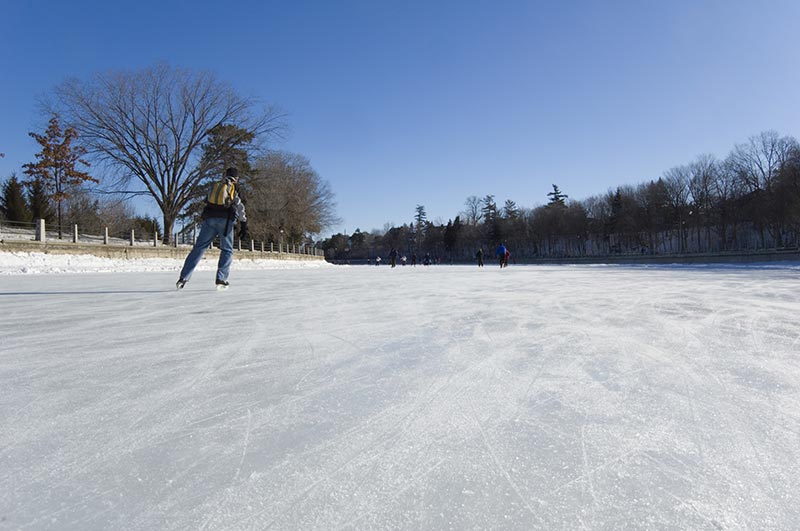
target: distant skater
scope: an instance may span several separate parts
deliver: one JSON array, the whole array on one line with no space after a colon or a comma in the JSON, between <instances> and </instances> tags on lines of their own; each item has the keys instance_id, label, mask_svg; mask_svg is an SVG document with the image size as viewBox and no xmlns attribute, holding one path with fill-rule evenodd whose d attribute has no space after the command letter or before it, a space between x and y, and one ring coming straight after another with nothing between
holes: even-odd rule
<instances>
[{"instance_id":1,"label":"distant skater","mask_svg":"<svg viewBox=\"0 0 800 531\"><path fill-rule=\"evenodd\" d=\"M247 232L247 226L245 208L238 194L238 172L236 168L228 168L222 180L213 185L206 200L206 205L201 215L203 221L199 235L181 270L179 279L176 284L177 289L182 289L191 277L194 270L216 236L220 238L220 252L215 281L218 289L225 289L229 286L228 278L233 255L233 233L235 222L240 221L240 235L243 239Z\"/></svg>"},{"instance_id":2,"label":"distant skater","mask_svg":"<svg viewBox=\"0 0 800 531\"><path fill-rule=\"evenodd\" d=\"M484 267L484 255L482 247L476 252L476 256L478 267Z\"/></svg>"},{"instance_id":3,"label":"distant skater","mask_svg":"<svg viewBox=\"0 0 800 531\"><path fill-rule=\"evenodd\" d=\"M397 263L398 251L394 248L392 248L389 254L390 258L390 263L392 268L396 267Z\"/></svg>"},{"instance_id":4,"label":"distant skater","mask_svg":"<svg viewBox=\"0 0 800 531\"><path fill-rule=\"evenodd\" d=\"M501 268L507 267L508 262L508 258L510 257L510 253L502 242L497 248L495 254L499 260L499 264Z\"/></svg>"}]
</instances>

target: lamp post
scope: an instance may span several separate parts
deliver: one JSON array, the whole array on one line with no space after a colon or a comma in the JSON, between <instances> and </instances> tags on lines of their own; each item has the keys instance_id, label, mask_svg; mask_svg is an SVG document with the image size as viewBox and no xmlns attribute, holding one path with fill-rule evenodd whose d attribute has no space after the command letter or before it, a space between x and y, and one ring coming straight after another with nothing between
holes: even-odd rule
<instances>
[{"instance_id":1,"label":"lamp post","mask_svg":"<svg viewBox=\"0 0 800 531\"><path fill-rule=\"evenodd\" d=\"M693 210L689 210L687 216L687 220L689 223L689 233L686 237L687 243L687 252L691 251L690 250L689 243L689 237L691 233L692 227L692 220Z\"/></svg>"}]
</instances>

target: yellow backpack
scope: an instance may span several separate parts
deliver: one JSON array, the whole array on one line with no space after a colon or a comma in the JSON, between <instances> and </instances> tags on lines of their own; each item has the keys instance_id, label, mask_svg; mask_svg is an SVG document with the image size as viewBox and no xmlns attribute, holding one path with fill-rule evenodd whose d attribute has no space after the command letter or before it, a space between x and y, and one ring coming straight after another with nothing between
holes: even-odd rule
<instances>
[{"instance_id":1,"label":"yellow backpack","mask_svg":"<svg viewBox=\"0 0 800 531\"><path fill-rule=\"evenodd\" d=\"M207 200L209 204L218 206L229 207L233 204L235 195L235 184L227 180L223 180L214 184L209 192Z\"/></svg>"}]
</instances>

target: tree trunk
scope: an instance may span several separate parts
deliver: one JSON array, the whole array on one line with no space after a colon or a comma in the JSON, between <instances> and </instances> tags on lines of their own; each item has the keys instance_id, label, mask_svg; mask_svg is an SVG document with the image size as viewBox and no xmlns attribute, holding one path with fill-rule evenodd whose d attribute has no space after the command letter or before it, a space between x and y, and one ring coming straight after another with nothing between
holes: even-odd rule
<instances>
[{"instance_id":1,"label":"tree trunk","mask_svg":"<svg viewBox=\"0 0 800 531\"><path fill-rule=\"evenodd\" d=\"M163 230L162 241L164 245L170 244L176 216L173 214L163 213Z\"/></svg>"},{"instance_id":2,"label":"tree trunk","mask_svg":"<svg viewBox=\"0 0 800 531\"><path fill-rule=\"evenodd\" d=\"M57 201L57 207L58 227L58 239L61 240L62 238L62 201L58 200L60 201Z\"/></svg>"}]
</instances>

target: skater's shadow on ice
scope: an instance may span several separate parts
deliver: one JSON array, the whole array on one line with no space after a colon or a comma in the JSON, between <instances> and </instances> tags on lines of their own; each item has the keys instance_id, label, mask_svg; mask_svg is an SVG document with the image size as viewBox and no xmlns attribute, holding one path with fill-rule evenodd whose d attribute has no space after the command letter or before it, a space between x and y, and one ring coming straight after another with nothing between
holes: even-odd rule
<instances>
[{"instance_id":1,"label":"skater's shadow on ice","mask_svg":"<svg viewBox=\"0 0 800 531\"><path fill-rule=\"evenodd\" d=\"M175 292L175 288L171 289L151 290L94 290L72 291L38 291L16 292L0 292L0 296L30 296L53 295L92 295L115 294L136 294L159 293L164 293Z\"/></svg>"}]
</instances>

